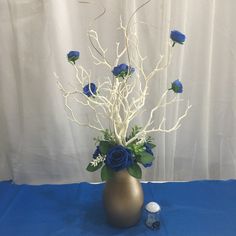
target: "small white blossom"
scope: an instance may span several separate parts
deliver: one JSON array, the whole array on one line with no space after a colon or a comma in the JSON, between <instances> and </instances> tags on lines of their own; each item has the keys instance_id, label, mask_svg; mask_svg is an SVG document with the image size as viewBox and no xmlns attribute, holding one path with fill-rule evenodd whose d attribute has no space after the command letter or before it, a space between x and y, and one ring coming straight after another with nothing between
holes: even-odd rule
<instances>
[{"instance_id":1,"label":"small white blossom","mask_svg":"<svg viewBox=\"0 0 236 236\"><path fill-rule=\"evenodd\" d=\"M97 158L91 161L90 164L95 167L101 162L103 162L105 159L105 157L104 157L99 154Z\"/></svg>"}]
</instances>

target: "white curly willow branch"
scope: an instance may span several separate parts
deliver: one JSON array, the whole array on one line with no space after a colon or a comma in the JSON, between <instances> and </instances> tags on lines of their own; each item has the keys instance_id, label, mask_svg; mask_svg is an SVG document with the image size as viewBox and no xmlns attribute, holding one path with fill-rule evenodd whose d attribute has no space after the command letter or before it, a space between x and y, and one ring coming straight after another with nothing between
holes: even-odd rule
<instances>
[{"instance_id":1,"label":"white curly willow branch","mask_svg":"<svg viewBox=\"0 0 236 236\"><path fill-rule=\"evenodd\" d=\"M178 129L183 118L187 116L188 111L192 106L188 104L183 114L177 118L173 126L168 129L164 128L165 120L164 116L159 124L155 124L154 119L154 113L161 108L178 101L177 94L171 101L166 101L168 90L164 92L158 103L151 109L149 117L144 127L130 140L126 140L128 129L131 121L143 112L148 91L151 79L155 77L157 73L165 69L170 63L172 55L172 44L168 41L168 46L167 55L160 55L159 60L155 63L155 67L148 74L144 69L144 63L147 57L142 56L138 38L135 32L135 26L138 22L131 23L131 19L125 27L120 16L120 24L119 29L123 32L126 44L121 48L121 42L116 42L116 57L112 66L107 57L107 53L108 49L103 47L99 39L98 33L92 29L87 32L92 46L89 50L96 66L104 66L108 69L110 74L113 67L118 65L125 54L128 54L129 60L129 66L133 66L136 70L134 75L128 75L123 78L109 77L102 83L98 80L95 82L91 78L91 74L81 65L77 66L73 64L75 71L75 79L78 86L68 90L58 81L59 89L62 91L69 119L80 125L87 126L93 129L100 131L104 130L104 126L108 124L112 124L112 129L114 132L117 143L125 146L133 142L134 140L139 139L139 142L144 142L148 134L155 132L170 132ZM72 108L69 101L77 102L80 105L85 106L95 113L94 120L87 120L85 123L79 120ZM96 95L90 90L92 96L88 97L83 92L83 87L91 82L96 83L97 87Z\"/></svg>"}]
</instances>

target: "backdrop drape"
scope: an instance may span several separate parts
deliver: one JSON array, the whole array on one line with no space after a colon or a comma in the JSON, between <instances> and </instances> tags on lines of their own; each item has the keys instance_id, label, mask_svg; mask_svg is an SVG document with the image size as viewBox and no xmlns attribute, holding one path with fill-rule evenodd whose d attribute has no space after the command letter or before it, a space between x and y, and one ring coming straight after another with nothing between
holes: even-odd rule
<instances>
[{"instance_id":1,"label":"backdrop drape","mask_svg":"<svg viewBox=\"0 0 236 236\"><path fill-rule=\"evenodd\" d=\"M62 97L57 87L54 71L59 77L63 84L70 84L74 74L72 66L67 62L66 55L69 50L79 50L81 54L80 62L96 76L102 76L89 55L87 32L89 22L103 11L102 3L106 9L105 14L93 23L93 28L99 32L102 44L109 48L108 57L114 58L115 42L124 40L117 30L120 14L126 22L134 10L144 2L140 0L125 1L105 0L101 1L57 0L0 0L0 7L0 127L0 179L12 179L17 183L61 183L85 181L100 181L99 172L89 173L85 170L95 148L93 137L99 134L84 127L80 127L70 122L67 118ZM234 29L236 2L232 0L219 1L213 0L156 0L151 2L138 12L135 20L148 22L149 28L145 24L137 25L136 29L142 44L141 51L148 56L144 69L150 70L154 65L154 61L162 53L166 53L166 42L172 29L180 30L188 36L184 46L176 45L170 66L156 77L150 89L150 95L145 109L149 109L173 80L180 78L184 85L184 93L179 96L184 101L165 110L167 120L166 127L171 126L177 116L183 113L188 99L192 105L189 115L182 123L182 127L175 132L166 134L157 134L153 136L157 145L155 152L156 160L152 167L144 170L142 180L176 180L209 179L224 179L236 177L236 135L235 131L236 107L235 89L236 85L235 71L236 53L236 33ZM92 114L80 109L77 114L84 119ZM144 113L137 121L139 125L145 124L146 117Z\"/></svg>"}]
</instances>

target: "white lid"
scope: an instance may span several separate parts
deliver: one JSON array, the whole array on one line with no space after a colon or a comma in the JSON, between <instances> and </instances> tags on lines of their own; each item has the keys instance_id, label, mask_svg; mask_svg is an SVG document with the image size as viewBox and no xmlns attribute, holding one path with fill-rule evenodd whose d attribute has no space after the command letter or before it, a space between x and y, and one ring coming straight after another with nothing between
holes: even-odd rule
<instances>
[{"instance_id":1,"label":"white lid","mask_svg":"<svg viewBox=\"0 0 236 236\"><path fill-rule=\"evenodd\" d=\"M147 207L145 207L148 212L153 213L159 212L161 209L159 205L160 204L158 204L155 202L150 202L145 206Z\"/></svg>"}]
</instances>

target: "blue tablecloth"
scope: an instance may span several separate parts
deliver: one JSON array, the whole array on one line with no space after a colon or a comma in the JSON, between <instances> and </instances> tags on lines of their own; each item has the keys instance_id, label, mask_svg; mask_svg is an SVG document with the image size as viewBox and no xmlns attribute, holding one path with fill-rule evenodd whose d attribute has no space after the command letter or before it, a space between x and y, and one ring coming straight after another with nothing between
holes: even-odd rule
<instances>
[{"instance_id":1,"label":"blue tablecloth","mask_svg":"<svg viewBox=\"0 0 236 236\"><path fill-rule=\"evenodd\" d=\"M152 201L156 201L162 206L161 217L161 228L157 231L153 231L147 228L144 224L144 214L139 224L133 227L126 229L117 229L107 225L102 205L102 191L105 185L101 184L94 185L86 183L59 185L43 185L39 186L21 185L16 185L8 181L0 182L0 236L54 236L101 235L123 235L136 236L140 235L177 236L236 236L236 180L230 180L226 181L201 181L169 183L145 183L143 186L145 197L145 203Z\"/></svg>"}]
</instances>

